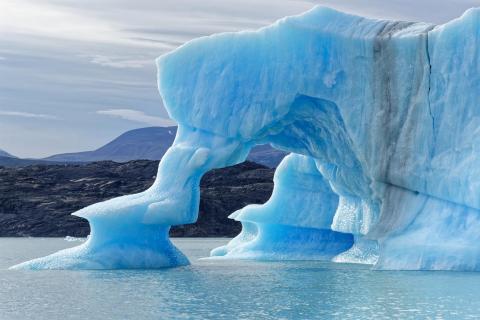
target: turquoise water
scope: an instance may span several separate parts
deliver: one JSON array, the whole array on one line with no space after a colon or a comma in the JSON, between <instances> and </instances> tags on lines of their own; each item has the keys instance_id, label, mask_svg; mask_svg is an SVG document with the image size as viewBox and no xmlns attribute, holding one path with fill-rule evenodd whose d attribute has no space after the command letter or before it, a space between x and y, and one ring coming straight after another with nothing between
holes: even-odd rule
<instances>
[{"instance_id":1,"label":"turquoise water","mask_svg":"<svg viewBox=\"0 0 480 320\"><path fill-rule=\"evenodd\" d=\"M22 239L0 238L0 319L221 319L480 319L480 273L440 272L396 272L372 271L366 266L303 261L291 262L265 262L202 260L197 259L207 256L210 249L226 243L227 239L174 239L175 244L191 259L191 266L163 270L77 271L8 271L8 266L64 248L79 244L61 239Z\"/></svg>"}]
</instances>

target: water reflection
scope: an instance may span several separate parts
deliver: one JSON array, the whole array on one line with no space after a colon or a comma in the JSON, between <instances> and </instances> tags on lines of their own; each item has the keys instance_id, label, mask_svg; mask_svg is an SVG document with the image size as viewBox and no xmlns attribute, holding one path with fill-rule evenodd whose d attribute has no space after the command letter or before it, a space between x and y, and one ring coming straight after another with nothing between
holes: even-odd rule
<instances>
[{"instance_id":1,"label":"water reflection","mask_svg":"<svg viewBox=\"0 0 480 320\"><path fill-rule=\"evenodd\" d=\"M34 257L70 244L62 239L39 240L0 239L0 319L63 319L67 318L96 319L223 319L377 319L398 318L402 319L437 318L443 319L460 318L477 318L480 314L480 274L457 272L407 272L373 271L367 266L305 261L287 262L266 262L211 260L197 260L207 255L210 249L226 242L222 239L186 239L176 240L176 245L189 256L192 266L159 270L54 271L22 272L5 270L14 260Z\"/></svg>"}]
</instances>

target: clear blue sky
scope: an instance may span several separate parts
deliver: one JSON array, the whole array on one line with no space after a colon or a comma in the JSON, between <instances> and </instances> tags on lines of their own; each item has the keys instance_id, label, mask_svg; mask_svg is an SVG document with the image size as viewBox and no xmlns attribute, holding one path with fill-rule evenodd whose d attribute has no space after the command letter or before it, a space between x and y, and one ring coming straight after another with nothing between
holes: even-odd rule
<instances>
[{"instance_id":1,"label":"clear blue sky","mask_svg":"<svg viewBox=\"0 0 480 320\"><path fill-rule=\"evenodd\" d=\"M442 23L458 16L467 8L480 5L480 0L453 0L449 1L419 0L332 0L326 1L264 0L94 0L0 0L0 148L20 157L42 157L56 153L82 151L97 148L128 129L156 125L171 125L156 89L156 73L154 58L193 38L218 32L253 29L266 25L286 15L298 14L317 4L322 4L342 10L373 17Z\"/></svg>"}]
</instances>

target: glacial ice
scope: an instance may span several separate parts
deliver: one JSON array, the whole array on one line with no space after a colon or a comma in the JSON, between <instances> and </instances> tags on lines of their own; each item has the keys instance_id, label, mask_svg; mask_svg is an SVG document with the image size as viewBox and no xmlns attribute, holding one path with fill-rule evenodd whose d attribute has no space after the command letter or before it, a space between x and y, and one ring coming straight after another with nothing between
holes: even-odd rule
<instances>
[{"instance_id":1,"label":"glacial ice","mask_svg":"<svg viewBox=\"0 0 480 320\"><path fill-rule=\"evenodd\" d=\"M253 146L266 143L291 153L276 170L274 193L265 205L250 205L232 214L243 226L242 232L227 245L213 250L211 254L218 259L314 259L373 264L376 269L429 270L480 270L480 143L480 109L477 105L480 93L480 9L470 9L461 17L444 25L366 19L322 7L316 7L302 15L284 18L261 30L221 34L196 39L157 59L159 91L170 116L180 125L175 141L160 163L156 182L148 191L95 204L73 214L89 219L92 230L90 238L81 246L12 267L31 269L58 268L154 268L183 265L189 261L168 239L169 226L195 222L198 214L200 177L208 170L235 164L244 160Z\"/></svg>"}]
</instances>

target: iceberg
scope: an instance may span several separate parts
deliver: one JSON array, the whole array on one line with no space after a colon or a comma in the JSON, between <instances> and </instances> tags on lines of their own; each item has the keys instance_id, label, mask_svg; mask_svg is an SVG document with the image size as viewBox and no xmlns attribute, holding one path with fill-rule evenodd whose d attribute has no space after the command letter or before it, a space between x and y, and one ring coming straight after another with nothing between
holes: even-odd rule
<instances>
[{"instance_id":1,"label":"iceberg","mask_svg":"<svg viewBox=\"0 0 480 320\"><path fill-rule=\"evenodd\" d=\"M92 230L88 241L77 247L17 265L14 269L81 268L162 268L188 264L188 260L168 239L169 226L196 222L198 213L200 177L208 170L243 162L254 145L267 144L292 154L284 159L276 171L274 193L264 205L250 205L232 214L231 218L242 222L243 231L225 246L212 250L213 259L250 259L279 260L311 259L370 264L376 269L401 270L480 270L480 120L480 53L480 9L470 9L461 17L443 25L367 19L322 7L316 7L302 15L288 17L260 30L220 34L196 39L157 59L159 91L170 117L178 123L179 130L172 146L161 160L154 186L142 193L121 197L87 207L73 214L88 219Z\"/></svg>"}]
</instances>

